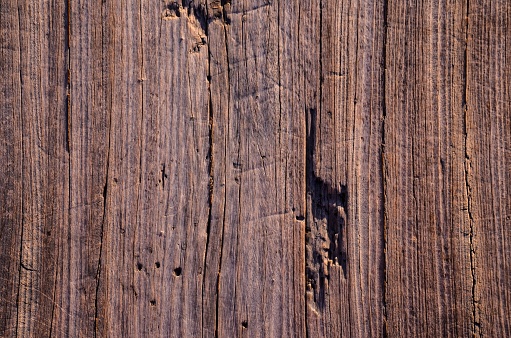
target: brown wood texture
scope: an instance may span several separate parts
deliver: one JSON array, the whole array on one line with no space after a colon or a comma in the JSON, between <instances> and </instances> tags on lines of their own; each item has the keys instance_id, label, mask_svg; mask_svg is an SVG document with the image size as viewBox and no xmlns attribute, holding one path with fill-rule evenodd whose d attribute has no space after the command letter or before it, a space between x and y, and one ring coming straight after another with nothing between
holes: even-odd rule
<instances>
[{"instance_id":1,"label":"brown wood texture","mask_svg":"<svg viewBox=\"0 0 511 338\"><path fill-rule=\"evenodd\" d=\"M387 0L214 0L151 1L143 0L7 0L0 2L0 261L0 337L509 337L511 331L511 135L511 2L474 0L405 1Z\"/></svg>"}]
</instances>

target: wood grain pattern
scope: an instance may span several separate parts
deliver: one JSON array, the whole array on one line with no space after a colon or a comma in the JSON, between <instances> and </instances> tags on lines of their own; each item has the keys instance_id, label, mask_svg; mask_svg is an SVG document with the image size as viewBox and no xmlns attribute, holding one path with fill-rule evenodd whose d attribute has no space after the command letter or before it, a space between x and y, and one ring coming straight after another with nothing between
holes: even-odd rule
<instances>
[{"instance_id":1,"label":"wood grain pattern","mask_svg":"<svg viewBox=\"0 0 511 338\"><path fill-rule=\"evenodd\" d=\"M509 335L511 331L508 321L504 319L509 317L511 294L508 286L510 282L509 244L506 240L510 230L511 220L510 214L511 198L509 191L511 157L509 152L511 125L510 96L510 78L509 52L511 20L510 5L507 1L498 1L490 4L480 1L471 2L468 11L466 113L466 157L465 161L468 211L471 234L472 269L473 283L472 287L473 301L474 330L476 334L496 337Z\"/></svg>"},{"instance_id":2,"label":"wood grain pattern","mask_svg":"<svg viewBox=\"0 0 511 338\"><path fill-rule=\"evenodd\" d=\"M19 236L6 247L12 254L17 253L18 257L7 260L9 267L16 261L20 271L4 278L1 283L10 289L10 282L16 286L15 296L9 294L1 301L8 303L15 302L15 316L9 318L3 336L43 336L64 334L54 324L53 319L56 312L70 320L70 309L60 308L60 301L55 297L61 275L59 270L65 257L63 251L68 247L65 232L69 224L70 207L69 200L69 152L67 146L66 112L67 108L67 72L68 64L66 58L66 5L47 2L12 3L8 12L3 12L11 18L12 28L2 31L13 35L17 29L17 36L12 35L8 41L12 44L13 57L10 61L14 65L5 69L6 79L3 83L12 83L12 90L7 101L16 100L16 111L1 114L10 117L16 134L2 140L14 141L15 149L12 155L4 158L4 162L15 164L13 172L5 175L15 182L18 189L12 191L12 200L18 201L7 214L15 212L13 221L6 222L7 228L3 235L9 235L9 228L14 226ZM1 220L6 220L4 212ZM8 186L2 186L3 192Z\"/></svg>"},{"instance_id":3,"label":"wood grain pattern","mask_svg":"<svg viewBox=\"0 0 511 338\"><path fill-rule=\"evenodd\" d=\"M0 153L0 159L3 164L0 168L0 185L1 189L0 212L0 239L2 243L0 247L0 258L2 262L0 270L0 336L15 336L17 328L18 296L21 269L20 260L23 206L22 187L22 151L21 98L20 47L20 31L17 7L15 3L8 3L0 7L0 68L3 75L0 84L0 100L1 104L0 133L1 140Z\"/></svg>"},{"instance_id":4,"label":"wood grain pattern","mask_svg":"<svg viewBox=\"0 0 511 338\"><path fill-rule=\"evenodd\" d=\"M318 34L319 46L319 103L308 111L310 121L308 159L308 188L307 279L307 321L309 337L357 336L383 336L383 287L384 257L382 216L383 192L381 153L384 94L383 88L384 64L385 8L383 3L321 2L320 6Z\"/></svg>"},{"instance_id":5,"label":"wood grain pattern","mask_svg":"<svg viewBox=\"0 0 511 338\"><path fill-rule=\"evenodd\" d=\"M385 215L387 247L386 291L387 329L390 336L469 336L474 332L472 310L471 234L467 201L465 169L464 114L466 99L465 87L466 79L465 66L467 11L465 2L422 2L416 6L407 6L396 3L389 4L388 13L385 138Z\"/></svg>"},{"instance_id":6,"label":"wood grain pattern","mask_svg":"<svg viewBox=\"0 0 511 338\"><path fill-rule=\"evenodd\" d=\"M407 2L391 0L366 1L299 0L187 0L177 1L113 0L26 1L5 0L0 6L0 161L0 259L0 337L425 337L510 336L511 307L509 251L511 162L510 66L511 6L507 1L453 0Z\"/></svg>"}]
</instances>

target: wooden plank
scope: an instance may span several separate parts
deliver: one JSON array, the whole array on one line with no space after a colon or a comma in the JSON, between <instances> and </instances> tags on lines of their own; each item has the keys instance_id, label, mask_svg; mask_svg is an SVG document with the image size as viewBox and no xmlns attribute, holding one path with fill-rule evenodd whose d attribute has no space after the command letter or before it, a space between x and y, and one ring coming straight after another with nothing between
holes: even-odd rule
<instances>
[{"instance_id":1,"label":"wooden plank","mask_svg":"<svg viewBox=\"0 0 511 338\"><path fill-rule=\"evenodd\" d=\"M112 45L107 47L109 85L112 91L110 117L110 143L108 151L106 213L104 227L98 319L98 334L104 336L134 336L189 337L200 335L202 326L202 281L205 249L207 238L209 186L209 142L208 52L204 45L203 15L200 5L187 7L168 2L157 4L138 1L125 1L119 6L112 4L108 16Z\"/></svg>"},{"instance_id":2,"label":"wooden plank","mask_svg":"<svg viewBox=\"0 0 511 338\"><path fill-rule=\"evenodd\" d=\"M253 337L480 336L505 337L510 335L509 246L506 241L510 222L511 198L509 193L511 128L509 78L510 5L506 1L426 0L410 3L398 1L261 0L105 1L19 1L6 1L0 5L0 141L0 239L0 337Z\"/></svg>"},{"instance_id":3,"label":"wooden plank","mask_svg":"<svg viewBox=\"0 0 511 338\"><path fill-rule=\"evenodd\" d=\"M386 268L386 291L387 333L391 336L419 336L430 337L469 336L472 331L472 286L469 226L465 190L464 108L466 23L466 3L462 1L424 1L412 4L392 0L388 5L385 86L386 90L385 145L385 188Z\"/></svg>"},{"instance_id":4,"label":"wooden plank","mask_svg":"<svg viewBox=\"0 0 511 338\"><path fill-rule=\"evenodd\" d=\"M383 1L371 2L362 1L344 2L323 1L319 5L319 67L320 84L318 105L308 109L307 176L308 192L307 245L307 318L308 332L311 337L328 336L381 336L383 331L383 280L384 266L382 214L383 208L383 187L381 165L382 121L383 116L384 36L384 24L385 6Z\"/></svg>"},{"instance_id":5,"label":"wooden plank","mask_svg":"<svg viewBox=\"0 0 511 338\"><path fill-rule=\"evenodd\" d=\"M475 336L503 337L511 334L509 319L511 315L511 293L509 289L511 267L509 259L510 245L508 240L511 227L511 204L510 177L511 159L510 153L511 137L511 123L510 90L511 68L509 64L511 37L511 4L506 1L497 1L489 3L482 1L470 1L468 11L467 54L467 74L465 126L465 165L467 209L471 243L473 316L473 330Z\"/></svg>"},{"instance_id":6,"label":"wooden plank","mask_svg":"<svg viewBox=\"0 0 511 338\"><path fill-rule=\"evenodd\" d=\"M63 231L68 223L69 187L69 174L66 115L67 103L67 75L66 6L48 1L35 2L21 1L11 7L13 18L20 23L11 27L19 30L19 37L13 37L12 43L19 51L12 61L20 63L11 70L18 72L10 75L14 85L20 80L21 86L14 95L18 96L19 112L12 115L16 120L15 126L19 133L14 139L21 152L13 154L21 165L21 177L14 172L12 178L18 181L16 195L22 199L14 199L13 212L21 211L22 224L17 223L14 218L11 226L20 227L19 276L17 295L17 313L16 322L11 332L11 336L40 336L65 335L64 331L54 325L53 318L57 316L65 317L67 321L75 319L69 311L59 305L55 298L62 251L66 246L63 240ZM11 242L10 252L18 251L12 246L16 242Z\"/></svg>"},{"instance_id":7,"label":"wooden plank","mask_svg":"<svg viewBox=\"0 0 511 338\"><path fill-rule=\"evenodd\" d=\"M97 292L101 263L102 231L105 217L106 169L109 125L107 110L108 97L104 75L106 62L103 51L104 40L102 26L96 23L103 21L101 2L70 1L65 4L66 42L68 59L66 76L69 80L68 92L69 100L65 113L62 117L66 124L67 142L66 147L69 154L68 173L68 217L64 226L60 228L60 242L55 298L55 305L68 310L67 314L58 312L53 316L54 325L59 335L82 337L93 337L96 332L96 320L98 308Z\"/></svg>"},{"instance_id":8,"label":"wooden plank","mask_svg":"<svg viewBox=\"0 0 511 338\"><path fill-rule=\"evenodd\" d=\"M7 2L0 6L0 68L2 76L0 83L0 138L1 142L0 151L0 160L3 165L0 168L0 224L0 257L2 264L0 271L0 336L11 337L16 335L18 307L18 292L20 284L20 259L22 220L22 150L22 142L21 69L20 31L18 13L18 8L14 2Z\"/></svg>"},{"instance_id":9,"label":"wooden plank","mask_svg":"<svg viewBox=\"0 0 511 338\"><path fill-rule=\"evenodd\" d=\"M303 236L304 186L299 177L287 177L288 165L296 173L296 165L303 164L303 105L294 110L288 104L290 95L294 97L288 77L283 84L280 77L284 55L282 23L286 6L281 7L277 2L258 1L228 2L208 1L210 54L212 121L212 180L213 184L210 235L206 265L206 311L208 315L204 331L205 336L231 337L238 336L254 337L269 336L304 336L302 276L303 272ZM216 305L215 318L211 315ZM293 71L299 73L303 66ZM211 298L217 296L215 305Z\"/></svg>"}]
</instances>

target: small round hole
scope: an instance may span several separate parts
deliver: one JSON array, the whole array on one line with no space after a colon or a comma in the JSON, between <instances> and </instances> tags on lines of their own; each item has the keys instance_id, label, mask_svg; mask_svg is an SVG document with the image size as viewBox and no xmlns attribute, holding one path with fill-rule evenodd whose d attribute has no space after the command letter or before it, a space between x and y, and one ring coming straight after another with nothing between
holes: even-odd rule
<instances>
[{"instance_id":1,"label":"small round hole","mask_svg":"<svg viewBox=\"0 0 511 338\"><path fill-rule=\"evenodd\" d=\"M246 320L244 321L242 321L242 327L244 328L248 328L248 321Z\"/></svg>"},{"instance_id":2,"label":"small round hole","mask_svg":"<svg viewBox=\"0 0 511 338\"><path fill-rule=\"evenodd\" d=\"M137 265L137 270L140 271L141 271L143 267L142 263L138 262Z\"/></svg>"},{"instance_id":3,"label":"small round hole","mask_svg":"<svg viewBox=\"0 0 511 338\"><path fill-rule=\"evenodd\" d=\"M180 276L182 272L182 271L181 267L176 268L174 269L174 273L176 276Z\"/></svg>"},{"instance_id":4,"label":"small round hole","mask_svg":"<svg viewBox=\"0 0 511 338\"><path fill-rule=\"evenodd\" d=\"M155 264L156 268L160 268L160 262L156 262Z\"/></svg>"},{"instance_id":5,"label":"small round hole","mask_svg":"<svg viewBox=\"0 0 511 338\"><path fill-rule=\"evenodd\" d=\"M156 300L154 299L150 301L150 304L153 306L157 305L156 304Z\"/></svg>"}]
</instances>

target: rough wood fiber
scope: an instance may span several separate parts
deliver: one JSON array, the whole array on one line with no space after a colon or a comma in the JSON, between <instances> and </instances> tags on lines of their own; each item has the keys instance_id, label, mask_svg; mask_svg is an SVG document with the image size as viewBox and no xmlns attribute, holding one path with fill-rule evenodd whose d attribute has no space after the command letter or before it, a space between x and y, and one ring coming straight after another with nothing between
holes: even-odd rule
<instances>
[{"instance_id":1,"label":"rough wood fiber","mask_svg":"<svg viewBox=\"0 0 511 338\"><path fill-rule=\"evenodd\" d=\"M15 336L17 327L18 295L21 268L20 261L23 198L21 194L22 188L22 158L21 115L22 111L21 107L20 38L20 31L17 7L15 3L8 3L0 7L0 68L3 75L0 84L0 100L1 104L0 131L1 142L0 151L0 187L1 191L0 198L0 240L2 244L0 248L0 258L2 263L0 269L0 336Z\"/></svg>"},{"instance_id":2,"label":"rough wood fiber","mask_svg":"<svg viewBox=\"0 0 511 338\"><path fill-rule=\"evenodd\" d=\"M199 336L202 328L202 294L204 255L207 237L209 186L208 158L210 150L209 132L208 59L207 48L202 48L205 33L201 25L201 18L194 8L184 8L171 3L151 4L147 2L127 1L111 8L116 14L109 17L112 40L108 47L111 88L110 130L108 155L104 230L99 298L101 303L97 333L103 336L133 336L191 337Z\"/></svg>"},{"instance_id":3,"label":"rough wood fiber","mask_svg":"<svg viewBox=\"0 0 511 338\"><path fill-rule=\"evenodd\" d=\"M386 281L386 294L387 332L389 336L464 337L473 333L472 302L471 237L466 194L464 120L465 99L466 3L459 1L424 1L413 5L389 1L387 22L388 28L386 49L384 170L385 177Z\"/></svg>"},{"instance_id":4,"label":"rough wood fiber","mask_svg":"<svg viewBox=\"0 0 511 338\"><path fill-rule=\"evenodd\" d=\"M308 128L307 133L307 242L307 324L309 336L314 337L352 336L356 337L381 336L383 331L383 241L382 210L383 200L381 160L383 105L384 23L385 8L383 2L343 2L323 1L317 4L319 20L316 28L319 63L315 65L318 80L317 105L307 107Z\"/></svg>"},{"instance_id":5,"label":"rough wood fiber","mask_svg":"<svg viewBox=\"0 0 511 338\"><path fill-rule=\"evenodd\" d=\"M52 322L55 316L65 317L68 322L74 310L62 308L60 300L54 297L61 274L62 262L68 264L63 251L69 249L65 232L68 228L70 211L69 196L69 154L67 144L66 110L67 106L66 5L49 2L10 2L2 3L2 89L2 123L6 123L2 130L2 162L7 171L3 173L2 194L6 199L2 205L2 223L3 269L7 268L10 273L2 272L2 303L6 304L2 311L3 322L0 329L5 337L15 336L24 337L58 335L65 334ZM19 268L18 273L14 272L15 267Z\"/></svg>"},{"instance_id":6,"label":"rough wood fiber","mask_svg":"<svg viewBox=\"0 0 511 338\"><path fill-rule=\"evenodd\" d=\"M505 337L510 335L509 246L506 241L511 224L510 171L511 126L509 78L511 4L503 0L490 2L469 0L416 1L250 0L194 1L96 0L44 1L8 0L0 3L0 161L0 258L0 337L457 337L478 336Z\"/></svg>"},{"instance_id":7,"label":"rough wood fiber","mask_svg":"<svg viewBox=\"0 0 511 338\"><path fill-rule=\"evenodd\" d=\"M511 3L504 1L487 2L481 1L470 1L468 11L466 108L465 117L465 163L467 208L471 242L473 313L474 333L479 336L497 337L510 335L511 293L509 286L511 282L511 267L509 259L510 246L509 241L511 226L511 105L511 65L509 64L511 47Z\"/></svg>"},{"instance_id":8,"label":"rough wood fiber","mask_svg":"<svg viewBox=\"0 0 511 338\"><path fill-rule=\"evenodd\" d=\"M251 337L304 335L303 312L303 221L296 221L296 215L303 216L303 185L299 186L303 174L294 173L294 177L289 177L303 162L300 123L303 123L303 106L295 110L290 109L286 98L292 94L291 89L280 80L284 61L280 20L283 10L277 3L270 4L264 1L221 3L215 2L208 3L210 54L212 137L212 204L206 266L206 313L208 318L204 324L204 335L224 337L245 336ZM211 303L216 296L216 304Z\"/></svg>"}]
</instances>

